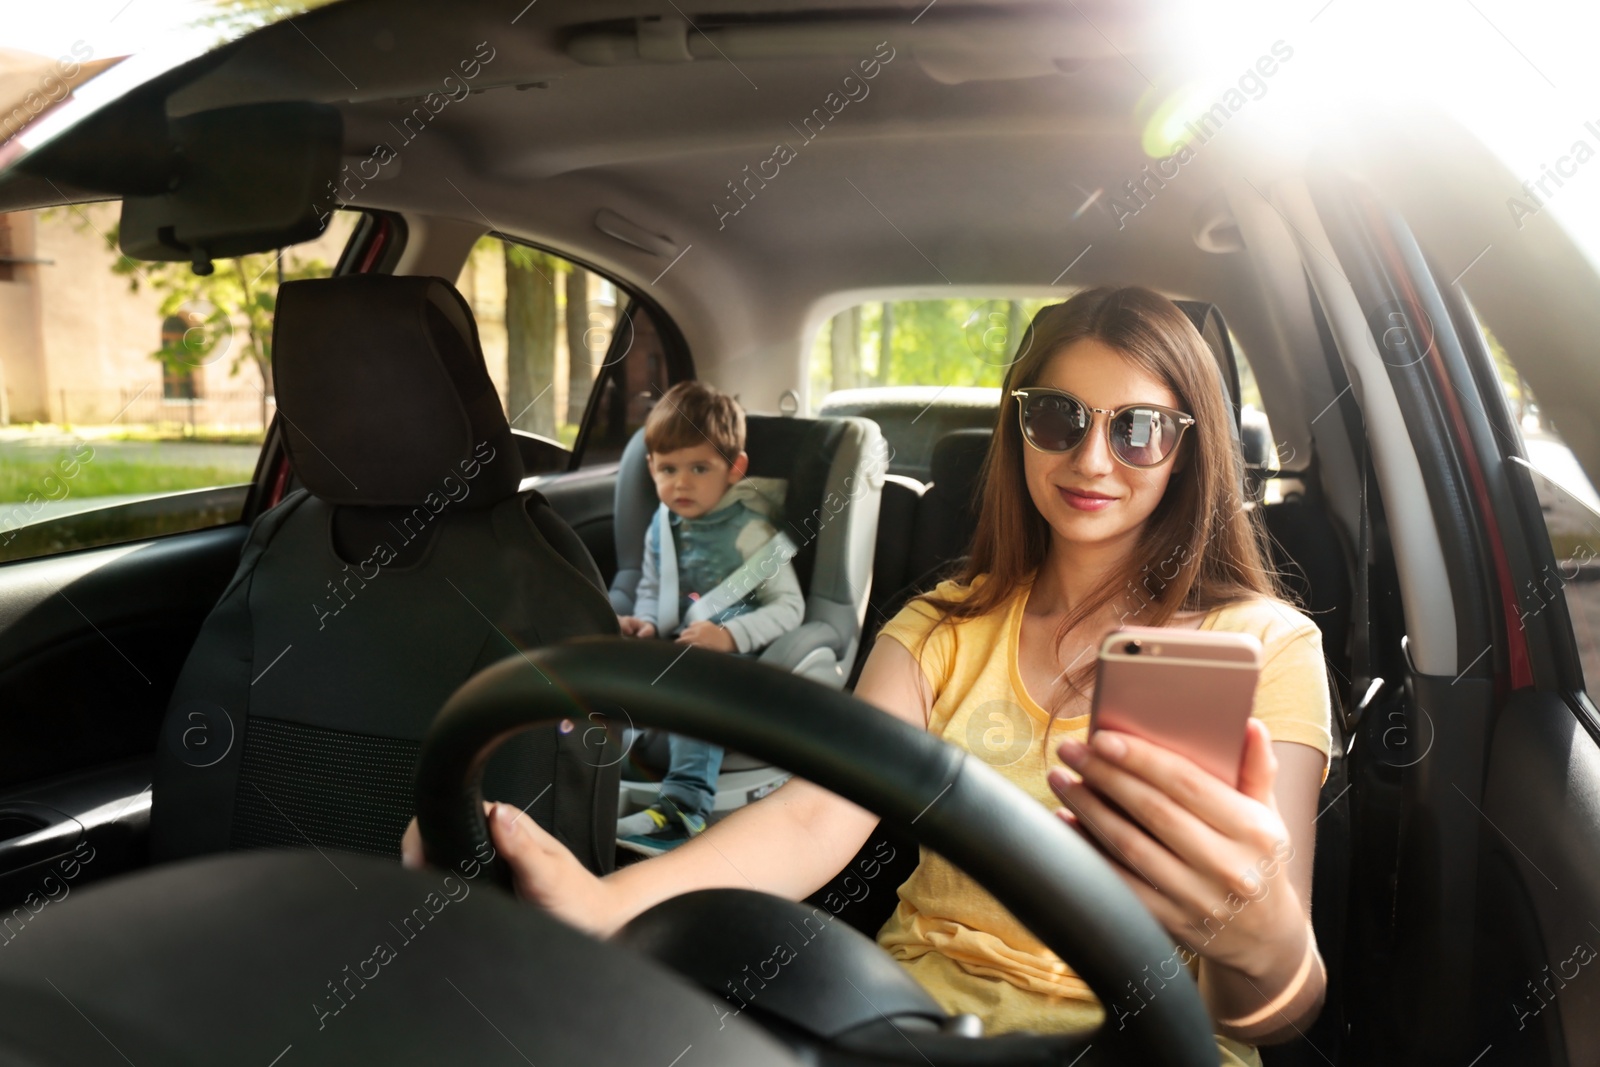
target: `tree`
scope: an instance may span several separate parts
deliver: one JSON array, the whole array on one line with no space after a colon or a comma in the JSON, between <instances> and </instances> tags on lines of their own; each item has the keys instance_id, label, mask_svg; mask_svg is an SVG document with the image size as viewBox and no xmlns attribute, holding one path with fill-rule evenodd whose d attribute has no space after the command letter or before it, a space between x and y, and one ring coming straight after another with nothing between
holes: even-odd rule
<instances>
[{"instance_id":1,"label":"tree","mask_svg":"<svg viewBox=\"0 0 1600 1067\"><path fill-rule=\"evenodd\" d=\"M832 320L831 334L832 389L837 390L853 388L858 384L861 366L861 352L860 337L861 315L859 306L837 314Z\"/></svg>"},{"instance_id":2,"label":"tree","mask_svg":"<svg viewBox=\"0 0 1600 1067\"><path fill-rule=\"evenodd\" d=\"M570 265L565 280L565 321L568 356L568 379L567 408L564 421L569 425L581 424L591 388L595 367L604 354L592 352L589 348L589 272L575 265Z\"/></svg>"},{"instance_id":3,"label":"tree","mask_svg":"<svg viewBox=\"0 0 1600 1067\"><path fill-rule=\"evenodd\" d=\"M881 306L877 365L873 377L873 384L880 386L888 384L893 362L892 358L894 334L894 305L890 302L884 302Z\"/></svg>"},{"instance_id":4,"label":"tree","mask_svg":"<svg viewBox=\"0 0 1600 1067\"><path fill-rule=\"evenodd\" d=\"M559 271L560 261L546 253L510 242L504 242L507 349L507 410L512 414L511 426L557 439L555 400L553 390L558 321L555 276Z\"/></svg>"},{"instance_id":5,"label":"tree","mask_svg":"<svg viewBox=\"0 0 1600 1067\"><path fill-rule=\"evenodd\" d=\"M1537 401L1527 383L1491 329L1479 319L1479 325L1491 354L1502 388L1513 410L1519 430L1532 407L1537 406L1537 421L1539 429L1546 433L1556 432L1542 405L1537 405Z\"/></svg>"},{"instance_id":6,"label":"tree","mask_svg":"<svg viewBox=\"0 0 1600 1067\"><path fill-rule=\"evenodd\" d=\"M1028 320L1022 301L1010 301L1008 307L1008 319L1006 340L1007 348L1007 359L1012 361L1016 358L1023 334L1025 330Z\"/></svg>"},{"instance_id":7,"label":"tree","mask_svg":"<svg viewBox=\"0 0 1600 1067\"><path fill-rule=\"evenodd\" d=\"M865 384L895 386L1000 386L1010 363L1015 360L1022 335L1030 318L1049 301L1037 299L1005 301L958 298L939 300L915 300L866 305L838 313L818 335L811 354L811 388L814 395ZM863 326L868 337L877 335L877 363L870 377L863 373L861 360Z\"/></svg>"}]
</instances>

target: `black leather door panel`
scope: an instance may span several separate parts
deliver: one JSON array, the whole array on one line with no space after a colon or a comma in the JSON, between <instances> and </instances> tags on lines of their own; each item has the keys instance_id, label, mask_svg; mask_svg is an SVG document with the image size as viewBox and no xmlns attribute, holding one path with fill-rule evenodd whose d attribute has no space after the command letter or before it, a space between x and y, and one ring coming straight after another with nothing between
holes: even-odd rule
<instances>
[{"instance_id":1,"label":"black leather door panel","mask_svg":"<svg viewBox=\"0 0 1600 1067\"><path fill-rule=\"evenodd\" d=\"M61 904L75 888L146 864L153 760L141 756L38 782L8 794L0 794L0 912L9 913L9 922L0 921L0 948L32 925L50 904Z\"/></svg>"},{"instance_id":2,"label":"black leather door panel","mask_svg":"<svg viewBox=\"0 0 1600 1067\"><path fill-rule=\"evenodd\" d=\"M1515 1050L1564 1049L1565 1063L1600 1064L1600 1015L1594 1009L1599 988L1600 911L1600 748L1566 703L1553 695L1524 691L1513 695L1504 707L1495 730L1483 805L1485 846L1501 859L1505 873L1520 882L1520 901L1503 892L1483 909L1499 919L1492 928L1501 942L1516 937L1519 943L1499 945L1494 957L1503 963L1494 985L1483 990L1485 1010L1500 1013L1506 1058L1502 1062L1546 1062L1517 1056ZM1532 922L1513 922L1520 905L1532 911ZM1525 943L1536 927L1541 943Z\"/></svg>"},{"instance_id":3,"label":"black leather door panel","mask_svg":"<svg viewBox=\"0 0 1600 1067\"><path fill-rule=\"evenodd\" d=\"M0 743L0 790L112 761L151 754L171 688L198 631L236 567L247 527L236 524L154 540L8 564L0 568Z\"/></svg>"}]
</instances>

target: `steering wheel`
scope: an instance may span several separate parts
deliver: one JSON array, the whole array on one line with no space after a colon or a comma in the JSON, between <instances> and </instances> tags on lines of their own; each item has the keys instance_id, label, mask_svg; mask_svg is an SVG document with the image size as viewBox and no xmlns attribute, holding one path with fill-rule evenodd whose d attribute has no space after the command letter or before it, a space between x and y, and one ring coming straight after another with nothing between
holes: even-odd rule
<instances>
[{"instance_id":1,"label":"steering wheel","mask_svg":"<svg viewBox=\"0 0 1600 1067\"><path fill-rule=\"evenodd\" d=\"M586 726L601 715L704 739L778 765L896 823L966 872L1079 974L1107 1007L1107 1020L1094 1032L1068 1036L1011 1035L980 1040L949 1034L902 1034L906 1041L874 1050L880 1062L1018 1064L1097 1062L1213 1066L1217 1056L1210 1020L1186 968L1151 989L1150 977L1175 958L1170 939L1092 846L982 761L855 698L758 663L663 643L596 636L507 659L477 675L450 698L425 740L416 780L418 824L430 864L474 874L484 868L504 886L510 879L494 853L483 810L481 771L496 745L520 729L561 718ZM721 922L694 934L714 941Z\"/></svg>"}]
</instances>

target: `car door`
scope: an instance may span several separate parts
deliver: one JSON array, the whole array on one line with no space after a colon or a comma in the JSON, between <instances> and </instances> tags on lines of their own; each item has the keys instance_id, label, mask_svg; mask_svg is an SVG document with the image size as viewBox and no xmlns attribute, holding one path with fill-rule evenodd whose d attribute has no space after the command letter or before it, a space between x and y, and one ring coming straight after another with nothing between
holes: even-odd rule
<instances>
[{"instance_id":1,"label":"car door","mask_svg":"<svg viewBox=\"0 0 1600 1067\"><path fill-rule=\"evenodd\" d=\"M1600 546L1593 492L1582 466L1553 432L1542 432L1535 449L1523 396L1529 379L1550 390L1575 390L1593 405L1600 396L1600 375L1520 374L1496 354L1459 278L1438 271L1401 217L1366 188L1334 177L1313 188L1317 211L1377 348L1419 467L1424 499L1385 498L1368 472L1367 605L1353 691L1368 694L1352 752L1354 866L1348 955L1365 968L1351 995L1352 1048L1372 1062L1585 1063L1600 1061L1600 1018L1592 1009L1600 979L1589 966L1600 943L1600 720L1585 689L1585 665L1597 670L1592 561ZM1426 508L1438 533L1450 613L1427 620L1400 611L1390 530L1405 509ZM1418 667L1418 642L1454 631L1454 653L1445 669ZM1541 279L1519 279L1522 330ZM1567 489L1539 470L1556 456L1567 474ZM1363 411L1370 436L1380 411Z\"/></svg>"},{"instance_id":2,"label":"car door","mask_svg":"<svg viewBox=\"0 0 1600 1067\"><path fill-rule=\"evenodd\" d=\"M112 242L117 205L100 203L0 216L13 238L21 233L35 261L0 278L0 300L33 313L7 315L0 362L7 375L8 425L0 425L0 903L8 913L0 938L8 941L76 886L145 863L152 760L170 692L199 629L233 574L251 519L284 491L287 472L276 436L269 367L272 305L278 282L382 264L399 239L396 219L340 212L318 240L279 252L217 262L215 275L198 279L185 264L141 264L118 255ZM224 725L199 717L169 740L194 761L219 759L232 739Z\"/></svg>"},{"instance_id":3,"label":"car door","mask_svg":"<svg viewBox=\"0 0 1600 1067\"><path fill-rule=\"evenodd\" d=\"M579 536L609 582L617 570L612 520L618 461L629 439L641 428L652 405L672 384L695 376L683 336L657 305L579 261L492 233L477 241L456 282L473 309L490 372L524 451L524 462L537 488Z\"/></svg>"}]
</instances>

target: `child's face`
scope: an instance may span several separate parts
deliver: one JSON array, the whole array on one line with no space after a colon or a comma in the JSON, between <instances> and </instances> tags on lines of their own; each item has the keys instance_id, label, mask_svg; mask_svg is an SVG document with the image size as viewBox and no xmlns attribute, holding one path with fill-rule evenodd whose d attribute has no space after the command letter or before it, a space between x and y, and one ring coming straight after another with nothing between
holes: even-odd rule
<instances>
[{"instance_id":1,"label":"child's face","mask_svg":"<svg viewBox=\"0 0 1600 1067\"><path fill-rule=\"evenodd\" d=\"M709 512L720 500L728 488L742 477L749 462L744 452L730 465L708 441L697 445L668 452L649 453L649 463L658 497L671 511L685 518L696 518Z\"/></svg>"}]
</instances>

